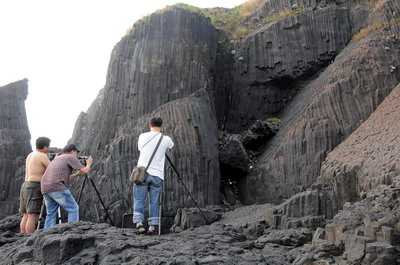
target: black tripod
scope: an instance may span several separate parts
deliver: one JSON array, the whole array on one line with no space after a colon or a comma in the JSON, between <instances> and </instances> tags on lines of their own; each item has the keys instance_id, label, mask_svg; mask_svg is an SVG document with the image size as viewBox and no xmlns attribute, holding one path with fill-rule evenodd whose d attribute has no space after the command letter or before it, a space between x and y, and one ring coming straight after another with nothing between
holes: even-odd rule
<instances>
[{"instance_id":1,"label":"black tripod","mask_svg":"<svg viewBox=\"0 0 400 265\"><path fill-rule=\"evenodd\" d=\"M105 206L95 185L92 179L86 174L84 174L85 177L82 183L82 184L78 199L78 205L79 205L81 197L84 187L86 180L88 179L96 193L100 202L103 207L110 222L113 227L114 225L112 219L111 219ZM96 204L94 204L94 206L98 222L100 222L100 219L98 211ZM94 197L92 192L90 192L92 199L93 203L94 201Z\"/></svg>"},{"instance_id":2,"label":"black tripod","mask_svg":"<svg viewBox=\"0 0 400 265\"><path fill-rule=\"evenodd\" d=\"M178 177L181 182L187 191L193 201L198 209L199 209L200 213L201 213L205 220L207 225L209 225L210 224L207 219L205 215L198 205L196 201L185 184L182 179L180 175L172 162L170 158L169 158L167 154L166 157L172 168L174 170Z\"/></svg>"},{"instance_id":3,"label":"black tripod","mask_svg":"<svg viewBox=\"0 0 400 265\"><path fill-rule=\"evenodd\" d=\"M44 207L46 207L44 199L43 200L40 212L38 219L37 228L35 229L39 230L41 227L41 223L42 223L44 219L43 217L46 210L46 208ZM58 207L58 211L57 218L58 223L60 224L62 223L61 216L61 212L60 207Z\"/></svg>"}]
</instances>

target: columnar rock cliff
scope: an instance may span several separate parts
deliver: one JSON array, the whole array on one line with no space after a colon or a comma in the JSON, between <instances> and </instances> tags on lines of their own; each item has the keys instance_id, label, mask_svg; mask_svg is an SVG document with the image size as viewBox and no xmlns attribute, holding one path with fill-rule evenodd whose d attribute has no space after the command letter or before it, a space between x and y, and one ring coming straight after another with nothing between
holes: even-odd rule
<instances>
[{"instance_id":1,"label":"columnar rock cliff","mask_svg":"<svg viewBox=\"0 0 400 265\"><path fill-rule=\"evenodd\" d=\"M307 81L303 87L295 87L300 90L279 114L283 121L280 131L258 160L254 169L243 181L240 186L243 200L248 203L273 201L277 202L309 187L319 175L321 165L327 154L351 134L368 117L399 82L400 78L399 71L392 71L399 66L396 58L400 57L398 25L380 31L376 31L363 39L349 43L335 59L322 73ZM387 2L388 7L375 11L388 20L393 19L393 15L400 11L398 2ZM393 12L388 10L398 10Z\"/></svg>"},{"instance_id":2,"label":"columnar rock cliff","mask_svg":"<svg viewBox=\"0 0 400 265\"><path fill-rule=\"evenodd\" d=\"M181 254L182 239L188 251L197 253L184 260L190 263L262 263L271 258L271 264L377 264L399 264L400 249L399 204L400 101L400 2L391 0L374 1L348 0L305 1L265 0L249 15L235 25L234 30L242 29L243 34L233 41L228 33L216 28L204 14L193 8L171 7L151 15L134 24L132 31L117 44L112 52L105 86L86 113L82 112L76 123L71 141L76 143L85 155L93 155L95 163L89 176L94 182L115 224L120 227L123 213L132 212L132 188L128 177L138 158L137 141L139 134L148 130L148 119L153 116L161 116L165 122L165 134L171 136L176 146L168 154L197 203L202 207L217 204L236 207L245 204L275 203L245 207L226 214L221 214L222 208L217 206L208 207L221 212L212 214L223 218L217 224L183 232L177 236L168 236ZM59 226L30 240L11 238L0 242L12 242L5 252L9 261L46 261L43 253L49 250L64 254L52 262L78 261L103 262L177 261L163 239L156 241L136 237L132 231L124 231L124 237L115 236L114 228L86 223ZM162 225L168 229L172 224L174 216L178 213L173 227L175 232L191 227L197 220L190 220L191 211L178 209L195 204L171 167L167 164L164 195L162 205ZM80 203L82 220L108 221L91 186L85 184ZM72 255L66 243L92 228L87 243L90 249L80 248ZM14 248L21 242L31 245L34 240L44 247L38 251L19 251ZM104 246L102 228L116 239L110 248ZM194 238L200 234L205 238L206 247L195 250ZM73 195L80 195L84 176L72 184ZM134 236L140 243L126 243L125 235ZM51 233L67 233L52 241ZM160 259L151 255L155 253L169 253ZM131 248L140 248L140 253L132 255ZM4 152L8 161L15 160L8 152ZM14 184L9 189L17 191L20 185ZM223 254L211 250L218 245ZM9 199L10 193L3 191L2 196ZM13 177L7 165L8 180ZM96 207L101 216L96 216Z\"/></svg>"},{"instance_id":3,"label":"columnar rock cliff","mask_svg":"<svg viewBox=\"0 0 400 265\"><path fill-rule=\"evenodd\" d=\"M25 157L32 151L30 141L30 135L26 116L25 103L28 93L28 80L24 79L7 85L0 88L0 219L4 217L17 212L19 207L18 198L19 191L24 179L25 173L22 167L25 165Z\"/></svg>"},{"instance_id":4,"label":"columnar rock cliff","mask_svg":"<svg viewBox=\"0 0 400 265\"><path fill-rule=\"evenodd\" d=\"M153 116L161 116L165 123L164 133L172 138L176 146L168 154L199 205L219 204L219 167L218 160L217 123L214 111L214 103L209 90L211 86L211 71L214 67L217 43L217 31L205 17L181 9L152 15L144 21L140 21L134 25L130 35L126 36L117 44L112 53L105 87L101 92L87 113L81 115L77 122L72 140L87 154L95 157L95 166L91 175L97 184L117 223L121 223L122 213L131 211L132 203L131 184L128 179L131 170L136 164L138 157L137 140L140 133L148 131L148 121ZM178 208L193 204L183 185L170 168L166 173L165 194L163 206L164 216L169 217L170 224ZM90 208L92 203L88 200L82 207Z\"/></svg>"},{"instance_id":5,"label":"columnar rock cliff","mask_svg":"<svg viewBox=\"0 0 400 265\"><path fill-rule=\"evenodd\" d=\"M264 119L276 115L287 103L299 88L299 81L310 76L332 61L350 39L351 28L348 10L332 7L310 13L301 13L295 16L280 20L275 23L265 25L246 36L241 40L235 43L233 53L235 54L231 84L221 96L221 101L230 99L226 105L219 105L218 117L223 118L218 122L227 130L233 132L239 132L251 125L257 119Z\"/></svg>"},{"instance_id":6,"label":"columnar rock cliff","mask_svg":"<svg viewBox=\"0 0 400 265\"><path fill-rule=\"evenodd\" d=\"M152 15L136 23L129 35L121 39L112 52L105 86L87 112L81 114L76 124L72 140L87 154L95 156L96 162L91 176L99 188L114 219L120 224L122 213L131 211L131 189L128 177L138 158L136 147L138 134L147 130L147 119L156 114L165 120L165 133L175 141L177 147L169 154L200 205L219 204L220 175L218 159L217 128L230 133L241 133L258 120L274 117L282 119L278 133L257 151L241 149L241 156L246 161L239 173L229 172L229 177L222 175L222 179L228 178L237 181L240 202L247 204L282 201L310 187L320 174L321 166L328 153L348 137L359 125L363 123L398 83L400 79L398 60L400 53L397 15L400 11L398 2L387 1L375 6L355 1L294 3L287 1L266 1L252 14L236 25L250 27L248 33L235 41L223 41L225 33L217 30L204 15L179 8L173 8ZM169 167L166 176L166 197L163 203L164 215L169 218L169 224L177 209L191 202L191 199ZM355 34L368 27L372 28L366 36L351 40ZM82 208L89 208L93 203L87 195ZM289 10L291 14L273 18L285 10ZM75 192L78 192L81 182L75 182ZM331 205L331 215L339 208ZM226 173L224 164L222 174Z\"/></svg>"}]
</instances>

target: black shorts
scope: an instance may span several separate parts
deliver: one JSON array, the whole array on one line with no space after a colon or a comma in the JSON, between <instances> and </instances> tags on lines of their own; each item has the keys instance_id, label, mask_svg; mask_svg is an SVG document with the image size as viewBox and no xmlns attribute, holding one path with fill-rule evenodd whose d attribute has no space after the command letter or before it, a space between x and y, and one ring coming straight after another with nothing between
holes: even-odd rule
<instances>
[{"instance_id":1,"label":"black shorts","mask_svg":"<svg viewBox=\"0 0 400 265\"><path fill-rule=\"evenodd\" d=\"M20 207L19 211L22 213L40 213L43 200L40 187L40 182L26 181L22 184L20 192Z\"/></svg>"}]
</instances>

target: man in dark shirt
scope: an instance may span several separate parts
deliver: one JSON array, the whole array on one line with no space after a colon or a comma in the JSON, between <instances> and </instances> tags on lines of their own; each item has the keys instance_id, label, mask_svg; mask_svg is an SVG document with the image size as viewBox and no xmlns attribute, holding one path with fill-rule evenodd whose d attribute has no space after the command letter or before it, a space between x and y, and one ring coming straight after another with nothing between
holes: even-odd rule
<instances>
[{"instance_id":1,"label":"man in dark shirt","mask_svg":"<svg viewBox=\"0 0 400 265\"><path fill-rule=\"evenodd\" d=\"M77 159L79 151L75 145L71 144L64 147L62 154L55 157L53 161L49 165L43 176L41 183L41 190L45 201L46 209L46 218L44 228L46 229L50 228L56 224L56 215L59 206L63 207L68 213L68 222L79 221L79 207L68 188L69 184L69 181L80 175L89 173L93 160L91 157L86 160L86 168ZM74 169L78 170L76 174L71 174Z\"/></svg>"}]
</instances>

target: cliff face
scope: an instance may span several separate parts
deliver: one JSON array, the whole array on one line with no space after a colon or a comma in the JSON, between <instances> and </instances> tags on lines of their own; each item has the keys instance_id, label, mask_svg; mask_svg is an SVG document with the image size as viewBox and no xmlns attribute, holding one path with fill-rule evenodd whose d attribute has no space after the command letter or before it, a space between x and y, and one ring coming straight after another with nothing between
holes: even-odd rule
<instances>
[{"instance_id":1,"label":"cliff face","mask_svg":"<svg viewBox=\"0 0 400 265\"><path fill-rule=\"evenodd\" d=\"M86 113L82 113L76 124L71 142L78 144L85 154L94 156L96 161L91 174L117 224L121 223L122 213L131 211L132 203L131 185L127 177L138 159L137 142L138 135L147 130L148 119L152 116L161 116L165 122L165 134L171 136L177 146L169 154L195 198L201 206L219 203L220 180L237 180L240 202L247 204L283 201L298 193L298 200L304 198L302 193L312 186L321 174L321 166L328 154L356 130L375 110L400 81L399 63L400 49L398 16L400 9L398 1L382 1L373 5L357 1L298 1L265 1L255 12L236 26L249 26L249 32L236 41L222 41L224 34L211 25L210 20L199 14L176 8L152 15L134 25L132 32L118 43L112 53L105 87ZM270 137L254 150L247 150L239 136L233 136L235 149L246 162L240 165L240 171L229 170L229 176L221 176L218 149L218 128L228 133L242 133L257 121L271 117L277 117L282 120L277 133ZM165 195L163 211L169 225L178 208L193 203L180 182L168 166L166 174ZM325 215L331 218L345 201L338 197L326 206ZM307 214L307 207L319 196L311 192L310 203L301 203L297 216ZM93 202L84 196L83 208L90 209ZM352 39L362 28L366 35ZM82 182L76 182L74 188L77 193ZM84 211L89 220L94 211ZM225 153L229 148L220 147L226 157L232 157ZM285 15L275 16L286 10L291 11Z\"/></svg>"},{"instance_id":2,"label":"cliff face","mask_svg":"<svg viewBox=\"0 0 400 265\"><path fill-rule=\"evenodd\" d=\"M374 113L353 133L342 143L330 153L322 165L321 172L321 176L318 180L319 183L328 183L333 186L330 196L332 201L335 202L334 207L336 211L346 202L355 202L359 200L368 192L375 189L381 185L392 185L398 188L400 181L400 159L398 155L400 151L400 134L398 129L400 128L400 85L398 85L386 98Z\"/></svg>"},{"instance_id":3,"label":"cliff face","mask_svg":"<svg viewBox=\"0 0 400 265\"><path fill-rule=\"evenodd\" d=\"M127 178L138 160L137 140L140 133L148 131L148 121L153 116L161 116L164 121L164 133L172 138L176 145L169 155L199 205L219 204L219 176L217 126L213 100L209 91L211 80L210 72L214 67L217 43L217 32L208 19L184 10L176 10L150 16L147 21L141 21L136 24L130 35L125 37L117 44L112 53L105 86L87 113L82 113L77 122L71 142L77 143L84 153L94 156L96 161L91 175L117 223L121 223L122 213L131 212L132 198L131 184ZM171 224L178 208L193 204L190 198L175 174L169 167L166 173L165 192L163 207L165 221ZM91 201L84 198L83 208L91 208Z\"/></svg>"},{"instance_id":4,"label":"cliff face","mask_svg":"<svg viewBox=\"0 0 400 265\"><path fill-rule=\"evenodd\" d=\"M30 141L30 134L27 121L25 106L25 102L28 92L28 80L24 79L7 85L0 88L0 219L11 214L17 213L19 206L18 198L20 188L24 180L25 175L24 168L26 156L32 151Z\"/></svg>"},{"instance_id":5,"label":"cliff face","mask_svg":"<svg viewBox=\"0 0 400 265\"><path fill-rule=\"evenodd\" d=\"M400 78L399 72L392 70L398 62L393 58L399 58L400 52L398 29L397 25L374 33L358 41L351 42L322 73L307 82L279 115L283 120L280 131L258 160L253 170L240 185L243 200L247 203L274 201L278 202L308 188L320 174L320 166L327 154L351 134L362 122L366 120L382 101L399 82ZM378 13L387 20L391 19L393 13L386 10L398 10L398 3L388 2ZM358 21L358 19L350 19L350 21ZM245 194L252 194L251 198Z\"/></svg>"},{"instance_id":6,"label":"cliff face","mask_svg":"<svg viewBox=\"0 0 400 265\"><path fill-rule=\"evenodd\" d=\"M279 20L274 23L268 24L252 32L241 40L236 42L233 48L234 60L232 74L233 80L223 80L232 84L217 98L217 102L226 101L227 105L217 104L219 107L217 111L220 125L228 131L237 133L249 127L257 119L264 119L275 116L290 100L301 87L301 82L305 80L331 62L349 40L351 36L349 16L348 10L334 7L307 13L300 13L295 16Z\"/></svg>"}]
</instances>

